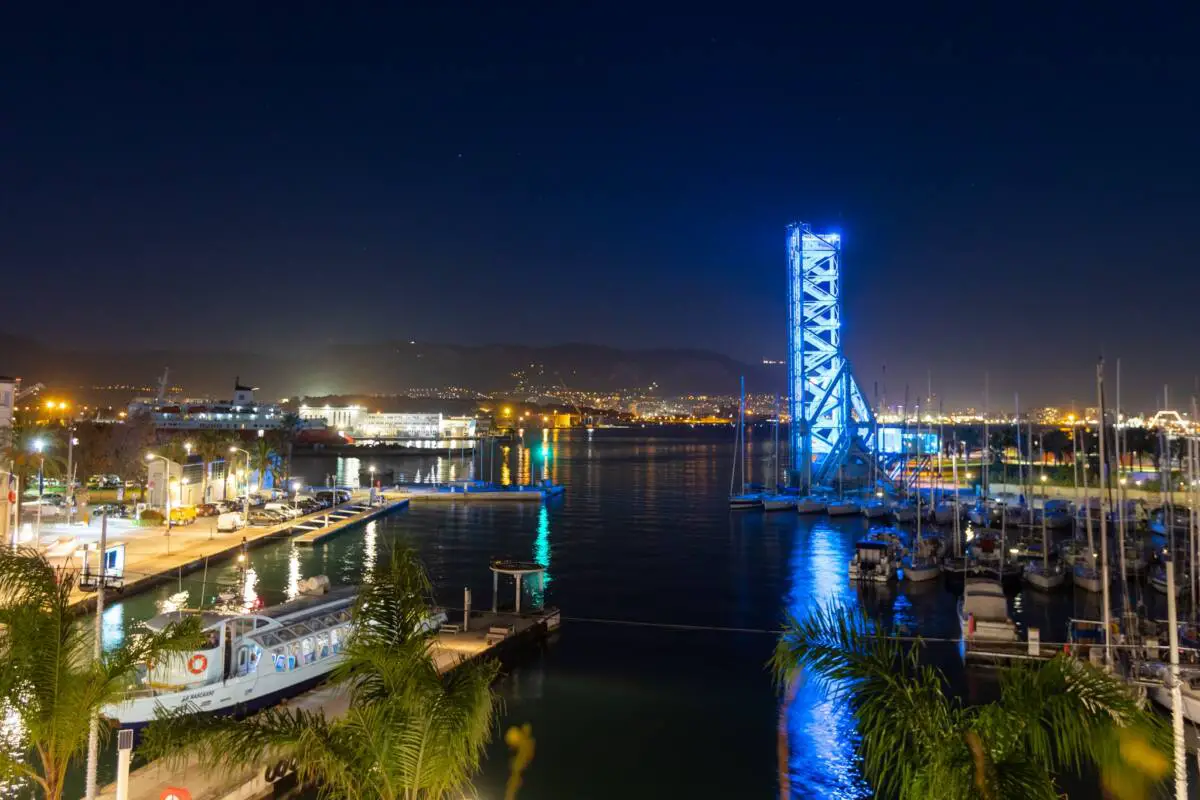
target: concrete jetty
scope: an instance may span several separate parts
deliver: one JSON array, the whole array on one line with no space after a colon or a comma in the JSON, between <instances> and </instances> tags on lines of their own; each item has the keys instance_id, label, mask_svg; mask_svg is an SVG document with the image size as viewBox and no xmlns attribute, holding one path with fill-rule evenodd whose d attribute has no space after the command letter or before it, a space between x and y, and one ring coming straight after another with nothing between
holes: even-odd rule
<instances>
[{"instance_id":1,"label":"concrete jetty","mask_svg":"<svg viewBox=\"0 0 1200 800\"><path fill-rule=\"evenodd\" d=\"M309 515L270 526L249 526L234 532L220 533L199 526L173 527L168 540L163 527L131 528L117 532L110 528L108 545L125 544L125 562L122 588L116 592L110 588L107 597L112 597L140 592L183 574L202 569L206 562L235 557L243 550L263 545L276 538L300 534L299 538L309 537L303 544L308 544L366 521L400 509L408 504L407 496L387 495L387 500L372 506L367 503L367 494L361 491L347 503ZM72 599L79 610L94 609L95 593L76 589ZM73 557L54 563L78 570L82 564ZM98 539L99 525L95 522L87 532L91 539Z\"/></svg>"},{"instance_id":2,"label":"concrete jetty","mask_svg":"<svg viewBox=\"0 0 1200 800\"><path fill-rule=\"evenodd\" d=\"M349 515L336 516L331 514L323 521L319 513L314 521L321 523L296 536L293 540L294 544L310 546L320 542L349 528L407 506L410 502L408 497L389 498L372 506L368 506Z\"/></svg>"}]
</instances>

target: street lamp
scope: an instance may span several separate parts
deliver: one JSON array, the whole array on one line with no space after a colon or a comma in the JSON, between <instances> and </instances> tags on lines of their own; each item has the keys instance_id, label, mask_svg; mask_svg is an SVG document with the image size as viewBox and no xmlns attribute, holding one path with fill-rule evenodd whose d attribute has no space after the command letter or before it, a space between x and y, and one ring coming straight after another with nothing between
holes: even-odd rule
<instances>
[{"instance_id":1,"label":"street lamp","mask_svg":"<svg viewBox=\"0 0 1200 800\"><path fill-rule=\"evenodd\" d=\"M40 533L44 488L44 449L45 445L43 439L36 439L33 443L33 448L40 455L38 478L38 503L36 521L36 530L35 537L40 544Z\"/></svg>"},{"instance_id":2,"label":"street lamp","mask_svg":"<svg viewBox=\"0 0 1200 800\"><path fill-rule=\"evenodd\" d=\"M67 471L66 494L67 522L68 526L71 524L73 515L74 505L74 480L73 447L79 443L78 439L73 436L74 426L68 427L68 450Z\"/></svg>"},{"instance_id":3,"label":"street lamp","mask_svg":"<svg viewBox=\"0 0 1200 800\"><path fill-rule=\"evenodd\" d=\"M292 502L293 500L293 507L298 513L298 494L300 487L301 483L297 480L292 482L291 486L293 495Z\"/></svg>"},{"instance_id":4,"label":"street lamp","mask_svg":"<svg viewBox=\"0 0 1200 800\"><path fill-rule=\"evenodd\" d=\"M169 555L170 551L171 517L170 476L170 465L172 462L164 456L147 453L146 460L151 463L155 460L161 460L164 465L164 477L163 486L165 498L165 511L166 531L165 529L167 553Z\"/></svg>"},{"instance_id":5,"label":"street lamp","mask_svg":"<svg viewBox=\"0 0 1200 800\"><path fill-rule=\"evenodd\" d=\"M229 451L231 454L235 452L240 452L244 454L246 458L246 479L248 485L250 468L250 453L245 449L234 446L230 446ZM247 490L243 498L243 524L248 524L248 516L249 492L247 485Z\"/></svg>"}]
</instances>

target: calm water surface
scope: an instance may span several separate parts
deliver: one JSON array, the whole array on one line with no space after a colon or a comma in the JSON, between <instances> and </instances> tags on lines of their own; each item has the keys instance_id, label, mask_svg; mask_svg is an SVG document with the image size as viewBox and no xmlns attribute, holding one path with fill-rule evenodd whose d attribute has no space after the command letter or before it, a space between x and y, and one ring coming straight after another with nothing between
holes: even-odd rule
<instances>
[{"instance_id":1,"label":"calm water surface","mask_svg":"<svg viewBox=\"0 0 1200 800\"><path fill-rule=\"evenodd\" d=\"M464 459L378 459L375 463L420 480L474 475L525 481L545 476L567 485L566 495L544 504L511 503L415 506L306 549L281 541L252 551L245 575L228 561L109 607L104 616L107 642L115 643L134 625L172 602L194 606L203 593L211 604L215 585L243 582L246 595L273 604L294 595L299 579L325 573L336 583L356 583L400 540L419 548L445 606L460 606L463 587L472 587L477 608L491 603L490 558L503 555L539 561L549 570L544 600L564 610L564 629L546 650L528 655L499 686L506 703L502 725L532 723L538 752L520 796L526 800L617 797L770 797L777 794L776 732L779 702L765 665L775 641L770 634L787 611L801 615L830 598L847 598L930 637L957 637L955 598L938 582L858 590L846 580L846 565L866 520L730 512L726 505L732 454L730 430L611 430L529 433L505 452L497 447L495 464ZM828 700L819 686L805 685L788 717L793 797L855 798L871 796L856 770L854 726L845 708ZM1100 614L1094 599L1068 591L1049 599L1028 592L1014 600L1016 619L1059 635L1065 618ZM958 669L956 645L932 644L929 656L947 669L958 692L983 700L995 689L991 677ZM293 469L311 483L322 483L332 471L353 484L362 465L355 460L297 459ZM502 797L508 754L498 739L477 782L480 798ZM770 464L770 437L763 431L750 448L758 471ZM701 626L686 630L629 624L639 622Z\"/></svg>"}]
</instances>

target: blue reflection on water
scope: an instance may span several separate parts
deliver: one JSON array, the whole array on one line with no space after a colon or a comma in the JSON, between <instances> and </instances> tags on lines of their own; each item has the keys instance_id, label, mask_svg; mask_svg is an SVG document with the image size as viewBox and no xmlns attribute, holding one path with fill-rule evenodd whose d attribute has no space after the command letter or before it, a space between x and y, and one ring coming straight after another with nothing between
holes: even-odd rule
<instances>
[{"instance_id":1,"label":"blue reflection on water","mask_svg":"<svg viewBox=\"0 0 1200 800\"><path fill-rule=\"evenodd\" d=\"M845 703L829 699L831 686L803 674L787 715L791 793L792 797L861 798L872 796L861 776L857 748L859 738L851 712ZM802 620L814 609L832 600L849 601L853 596L846 576L853 538L821 520L812 525L806 541L802 527L798 529L791 560L791 591L788 598L788 612Z\"/></svg>"}]
</instances>

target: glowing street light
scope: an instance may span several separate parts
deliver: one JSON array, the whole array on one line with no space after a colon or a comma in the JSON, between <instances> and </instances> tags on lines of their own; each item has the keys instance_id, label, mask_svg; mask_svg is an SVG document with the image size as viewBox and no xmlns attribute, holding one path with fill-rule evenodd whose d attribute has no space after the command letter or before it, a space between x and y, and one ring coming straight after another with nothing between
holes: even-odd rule
<instances>
[{"instance_id":1,"label":"glowing street light","mask_svg":"<svg viewBox=\"0 0 1200 800\"><path fill-rule=\"evenodd\" d=\"M229 451L231 453L240 452L244 454L246 458L246 465L245 474L248 482L250 470L250 453L245 449L234 446L230 446ZM243 524L248 524L249 489L243 497Z\"/></svg>"}]
</instances>

